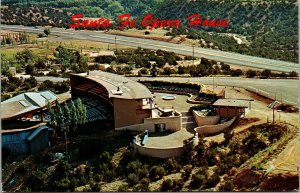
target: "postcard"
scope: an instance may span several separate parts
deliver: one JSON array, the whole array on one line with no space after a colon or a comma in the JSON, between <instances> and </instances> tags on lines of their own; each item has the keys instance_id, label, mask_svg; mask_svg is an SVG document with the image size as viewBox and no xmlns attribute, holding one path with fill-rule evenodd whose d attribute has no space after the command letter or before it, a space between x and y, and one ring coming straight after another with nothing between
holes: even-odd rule
<instances>
[{"instance_id":1,"label":"postcard","mask_svg":"<svg viewBox=\"0 0 300 193\"><path fill-rule=\"evenodd\" d=\"M2 190L6 192L174 192L214 191L218 192L269 191L299 191L299 64L298 1L204 0L72 0L1 0L1 92Z\"/></svg>"}]
</instances>

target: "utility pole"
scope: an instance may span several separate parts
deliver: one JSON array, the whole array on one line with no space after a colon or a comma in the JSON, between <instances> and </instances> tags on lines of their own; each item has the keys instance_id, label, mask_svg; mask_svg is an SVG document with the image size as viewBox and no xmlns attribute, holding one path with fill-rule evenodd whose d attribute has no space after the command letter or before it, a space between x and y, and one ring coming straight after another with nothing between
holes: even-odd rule
<instances>
[{"instance_id":1,"label":"utility pole","mask_svg":"<svg viewBox=\"0 0 300 193\"><path fill-rule=\"evenodd\" d=\"M117 42L117 37L115 35L115 49L117 52L117 47L116 40Z\"/></svg>"},{"instance_id":2,"label":"utility pole","mask_svg":"<svg viewBox=\"0 0 300 193\"><path fill-rule=\"evenodd\" d=\"M192 45L193 49L193 60L192 58L193 62L193 67L194 65L194 44Z\"/></svg>"},{"instance_id":3,"label":"utility pole","mask_svg":"<svg viewBox=\"0 0 300 193\"><path fill-rule=\"evenodd\" d=\"M213 77L213 99L215 99L215 95L214 88L215 87L214 84L214 75Z\"/></svg>"},{"instance_id":4,"label":"utility pole","mask_svg":"<svg viewBox=\"0 0 300 193\"><path fill-rule=\"evenodd\" d=\"M275 103L276 99L273 104L272 111L273 109L273 122L272 120L273 124L274 125L275 116L274 112L275 108Z\"/></svg>"}]
</instances>

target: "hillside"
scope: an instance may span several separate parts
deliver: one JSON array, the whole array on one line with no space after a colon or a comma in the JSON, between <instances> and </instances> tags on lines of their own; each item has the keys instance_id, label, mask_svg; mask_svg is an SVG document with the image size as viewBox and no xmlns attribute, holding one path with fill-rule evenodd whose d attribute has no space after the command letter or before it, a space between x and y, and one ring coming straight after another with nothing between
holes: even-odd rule
<instances>
[{"instance_id":1,"label":"hillside","mask_svg":"<svg viewBox=\"0 0 300 193\"><path fill-rule=\"evenodd\" d=\"M85 17L97 18L104 17L116 20L117 16L124 13L131 13L138 21L147 13L152 13L156 18L165 19L175 19L179 18L183 23L179 29L174 29L167 34L175 37L177 35L186 35L191 39L203 39L209 43L213 43L218 49L269 58L294 62L298 62L298 4L296 0L288 1L276 0L248 1L232 0L228 1L214 0L195 0L191 1L173 0L156 0L152 1L140 0L106 0L102 1L92 0L53 0L49 1L41 0L32 0L28 1L18 0L4 0L1 16L1 23L6 24L39 25L48 25L60 27L67 27L71 22L70 18L72 14L83 13ZM219 19L228 19L230 22L228 28L208 27L200 27L197 29L191 29L187 23L187 17L194 13L200 13L204 18ZM228 36L229 33L236 34L246 38L247 43L238 44L232 36ZM115 24L110 27L115 29L119 26Z\"/></svg>"}]
</instances>

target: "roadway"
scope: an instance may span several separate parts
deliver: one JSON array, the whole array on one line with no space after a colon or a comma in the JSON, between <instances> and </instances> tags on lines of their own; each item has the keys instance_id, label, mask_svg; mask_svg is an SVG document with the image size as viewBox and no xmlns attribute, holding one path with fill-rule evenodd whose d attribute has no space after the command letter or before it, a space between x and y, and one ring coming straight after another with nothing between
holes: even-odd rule
<instances>
[{"instance_id":1,"label":"roadway","mask_svg":"<svg viewBox=\"0 0 300 193\"><path fill-rule=\"evenodd\" d=\"M291 79L255 79L235 77L177 77L131 77L131 79L136 80L162 80L176 82L196 82L208 85L233 86L244 88L249 90L263 95L276 100L298 107L298 86L299 80Z\"/></svg>"},{"instance_id":2,"label":"roadway","mask_svg":"<svg viewBox=\"0 0 300 193\"><path fill-rule=\"evenodd\" d=\"M256 92L263 95L276 100L281 101L287 104L290 104L298 108L298 100L299 92L298 80L292 79L255 79L235 77L127 77L135 81L142 80L162 80L174 82L189 82L193 83L194 82L201 83L207 85L230 86L234 86L247 89L251 91ZM50 80L54 82L59 82L68 80L68 78L52 77L36 77L37 82L42 82L46 80Z\"/></svg>"},{"instance_id":3,"label":"roadway","mask_svg":"<svg viewBox=\"0 0 300 193\"><path fill-rule=\"evenodd\" d=\"M89 40L108 43L113 44L117 44L135 47L138 47L150 49L162 49L174 52L181 55L193 56L193 47L188 45L177 44L154 40L138 38L121 36L108 34L98 31L91 31L83 30L83 31L68 29L68 30L61 28L51 28L51 34L63 37L71 38L76 39ZM217 50L194 47L194 56L199 58L202 57L209 59L215 60L221 62L255 68L263 69L267 69L275 71L288 72L294 71L299 72L298 64L294 63L251 56L228 52L221 51ZM18 31L23 31L37 33L43 33L44 28L40 26L38 27L21 26L13 25L0 25L0 29Z\"/></svg>"}]
</instances>

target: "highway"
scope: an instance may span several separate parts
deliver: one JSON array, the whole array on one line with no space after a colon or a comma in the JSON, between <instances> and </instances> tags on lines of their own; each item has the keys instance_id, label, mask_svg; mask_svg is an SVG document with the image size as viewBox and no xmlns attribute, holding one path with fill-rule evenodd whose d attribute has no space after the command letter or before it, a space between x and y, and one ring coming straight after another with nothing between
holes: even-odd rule
<instances>
[{"instance_id":1,"label":"highway","mask_svg":"<svg viewBox=\"0 0 300 193\"><path fill-rule=\"evenodd\" d=\"M298 94L299 88L298 86L299 80L283 79L255 79L235 77L185 77L131 77L131 79L136 80L162 80L176 82L196 82L208 85L233 86L244 88L249 90L263 95L276 100L298 107Z\"/></svg>"},{"instance_id":2,"label":"highway","mask_svg":"<svg viewBox=\"0 0 300 193\"><path fill-rule=\"evenodd\" d=\"M86 40L89 40L114 44L145 48L152 49L163 49L169 51L175 52L177 54L191 56L193 55L193 47L188 45L177 44L154 40L138 38L121 36L108 34L98 31L83 31L68 29L68 30L61 28L51 28L51 34L63 37ZM294 63L251 56L228 52L221 51L217 50L194 47L194 56L199 58L202 57L209 59L215 60L221 62L255 68L274 70L272 71L289 72L294 71L299 72L298 64ZM23 31L37 33L43 33L44 28L40 26L36 27L21 26L13 25L0 25L0 29L7 30L19 31Z\"/></svg>"},{"instance_id":3,"label":"highway","mask_svg":"<svg viewBox=\"0 0 300 193\"><path fill-rule=\"evenodd\" d=\"M247 89L253 92L256 92L272 99L284 102L284 103L289 104L298 108L298 98L299 84L298 86L299 81L294 79L255 79L235 77L176 77L127 77L135 81L142 80L162 80L174 82L195 82L207 85L224 86L234 86ZM42 82L46 80L50 80L54 82L60 82L68 79L69 78L52 77L46 76L48 77L35 77L38 82Z\"/></svg>"}]
</instances>

